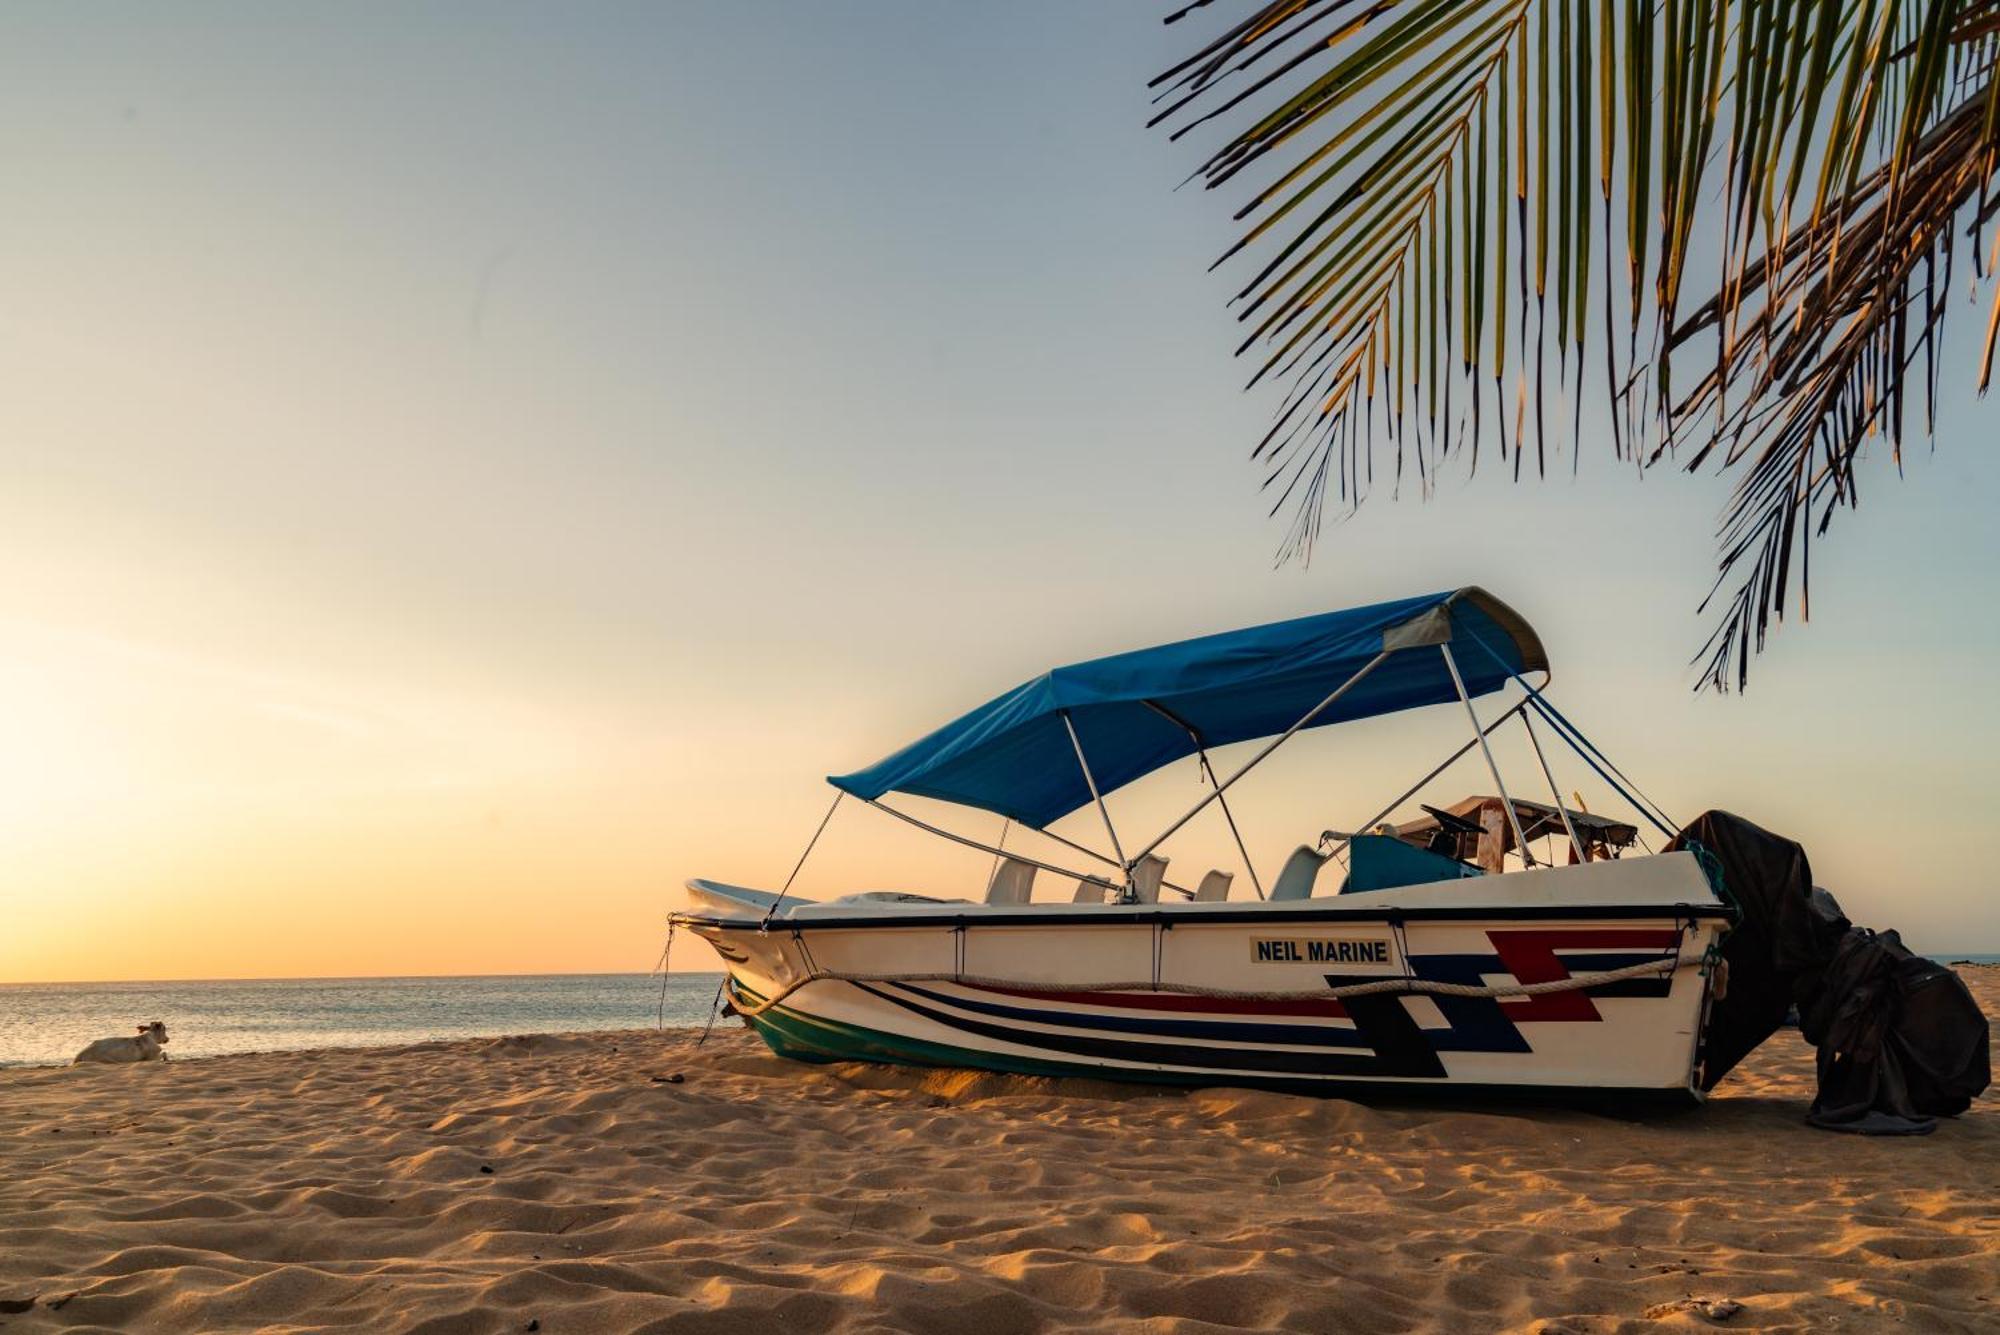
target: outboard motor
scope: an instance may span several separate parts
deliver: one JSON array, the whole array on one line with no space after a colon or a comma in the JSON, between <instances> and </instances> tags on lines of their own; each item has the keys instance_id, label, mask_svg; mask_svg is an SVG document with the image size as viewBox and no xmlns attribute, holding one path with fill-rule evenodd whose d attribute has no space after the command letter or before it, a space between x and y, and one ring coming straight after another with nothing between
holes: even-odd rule
<instances>
[{"instance_id":1,"label":"outboard motor","mask_svg":"<svg viewBox=\"0 0 2000 1335\"><path fill-rule=\"evenodd\" d=\"M1668 849L1696 851L1741 916L1720 949L1727 966L1725 993L1712 1006L1700 1086L1711 1090L1740 1060L1778 1029L1796 1004L1804 1037L1818 1048L1818 1090L1807 1120L1820 1127L1866 1134L1926 1134L1938 1118L1962 1113L1990 1082L1989 1023L1961 979L1951 969L1910 953L1895 932L1853 927L1830 894L1815 887L1803 847L1726 812L1709 811L1688 824Z\"/></svg>"}]
</instances>

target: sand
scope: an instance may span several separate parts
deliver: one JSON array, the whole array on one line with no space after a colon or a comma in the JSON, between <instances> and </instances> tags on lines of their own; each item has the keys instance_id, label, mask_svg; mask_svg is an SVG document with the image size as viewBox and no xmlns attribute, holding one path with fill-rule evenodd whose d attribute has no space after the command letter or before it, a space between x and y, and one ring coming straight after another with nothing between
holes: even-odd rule
<instances>
[{"instance_id":1,"label":"sand","mask_svg":"<svg viewBox=\"0 0 2000 1335\"><path fill-rule=\"evenodd\" d=\"M1991 1096L1926 1140L1867 1140L1806 1129L1812 1054L1794 1032L1772 1040L1698 1112L1630 1121L1573 1111L1379 1107L1235 1090L1153 1094L1115 1086L785 1063L733 1027L697 1051L691 1035L633 1032L218 1058L161 1065L0 1071L0 1331L347 1329L420 1332L821 1331L1545 1331L2000 1329L2000 1103ZM1967 970L1989 1014L2000 1013L2000 969Z\"/></svg>"}]
</instances>

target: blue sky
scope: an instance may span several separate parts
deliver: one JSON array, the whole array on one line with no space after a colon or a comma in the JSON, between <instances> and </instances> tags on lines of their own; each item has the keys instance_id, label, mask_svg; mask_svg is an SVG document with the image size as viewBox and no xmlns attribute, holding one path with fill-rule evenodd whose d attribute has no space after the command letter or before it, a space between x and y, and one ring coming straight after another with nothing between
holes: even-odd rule
<instances>
[{"instance_id":1,"label":"blue sky","mask_svg":"<svg viewBox=\"0 0 2000 1335\"><path fill-rule=\"evenodd\" d=\"M1690 670L1725 478L1629 474L1587 420L1580 467L1537 487L1453 476L1432 502L1377 500L1326 536L1311 567L1280 567L1248 454L1271 402L1240 393L1226 276L1203 272L1231 236L1227 201L1177 186L1197 154L1146 129L1146 83L1188 40L1144 5L687 3L620 6L11 6L0 19L0 152L16 167L0 229L0 353L14 384L0 402L0 726L0 827L18 923L0 977L645 968L661 914L687 875L778 881L827 800L820 776L857 767L1048 664L1308 611L1477 581L1525 611L1550 645L1558 700L1674 811L1724 805L1798 838L1857 917L1937 950L2000 950L2000 910L1986 891L1993 745L1994 408L1949 377L1937 449L1866 462L1862 505L1814 552L1814 624L1786 628L1743 697L1694 696ZM1266 860L1425 769L1453 719L1314 737L1242 803ZM807 876L963 892L984 870L860 818ZM133 912L178 923L146 956L91 963L65 945ZM1183 799L1167 780L1124 797L1135 823Z\"/></svg>"}]
</instances>

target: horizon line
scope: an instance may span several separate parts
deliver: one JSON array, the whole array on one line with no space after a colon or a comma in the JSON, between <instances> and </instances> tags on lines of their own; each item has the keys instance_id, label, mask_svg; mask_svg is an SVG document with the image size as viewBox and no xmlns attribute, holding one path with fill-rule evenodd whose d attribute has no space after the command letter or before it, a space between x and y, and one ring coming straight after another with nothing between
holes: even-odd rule
<instances>
[{"instance_id":1,"label":"horizon line","mask_svg":"<svg viewBox=\"0 0 2000 1335\"><path fill-rule=\"evenodd\" d=\"M279 975L226 977L196 976L190 977L109 979L105 978L0 980L0 989L57 986L118 986L180 984L219 984L281 982L330 982L449 981L545 978L624 977L661 978L660 970L630 971L581 970L566 971L433 974ZM666 976L682 975L721 974L722 970L683 970L667 970Z\"/></svg>"}]
</instances>

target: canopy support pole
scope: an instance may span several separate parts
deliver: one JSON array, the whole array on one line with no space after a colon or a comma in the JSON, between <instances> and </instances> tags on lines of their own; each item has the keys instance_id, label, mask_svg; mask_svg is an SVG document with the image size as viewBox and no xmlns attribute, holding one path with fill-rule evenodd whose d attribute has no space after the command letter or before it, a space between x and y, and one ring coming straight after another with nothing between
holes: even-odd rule
<instances>
[{"instance_id":1,"label":"canopy support pole","mask_svg":"<svg viewBox=\"0 0 2000 1335\"><path fill-rule=\"evenodd\" d=\"M1440 643L1439 647L1455 687L1471 722L1475 738L1483 754L1505 810L1524 863L1528 867L1534 866L1533 854L1526 840L1512 801L1506 790L1480 721L1465 686L1448 643Z\"/></svg>"},{"instance_id":2,"label":"canopy support pole","mask_svg":"<svg viewBox=\"0 0 2000 1335\"><path fill-rule=\"evenodd\" d=\"M1069 711L1065 709L1059 712L1071 741L1087 786L1103 821L1125 878L1126 888L1130 889L1133 861L1126 859L1121 844L1087 761Z\"/></svg>"},{"instance_id":3,"label":"canopy support pole","mask_svg":"<svg viewBox=\"0 0 2000 1335\"><path fill-rule=\"evenodd\" d=\"M1579 837L1539 742L1538 737L1527 714L1522 713L1521 720L1530 740L1541 768L1548 783L1558 812L1579 862L1588 860L1588 852Z\"/></svg>"},{"instance_id":4,"label":"canopy support pole","mask_svg":"<svg viewBox=\"0 0 2000 1335\"><path fill-rule=\"evenodd\" d=\"M767 925L788 894L790 889L831 820L844 794L842 790L836 790L836 796L785 882L778 896L769 907L762 922Z\"/></svg>"},{"instance_id":5,"label":"canopy support pole","mask_svg":"<svg viewBox=\"0 0 2000 1335\"><path fill-rule=\"evenodd\" d=\"M1202 770L1212 788L1217 786L1216 776L1198 731L1193 726L1153 700L1143 700L1143 705L1185 730L1196 750ZM1246 870L1260 901L1267 898L1229 806L1218 790L1216 799L1224 815Z\"/></svg>"},{"instance_id":6,"label":"canopy support pole","mask_svg":"<svg viewBox=\"0 0 2000 1335\"><path fill-rule=\"evenodd\" d=\"M859 798L866 804L917 828L963 846L1016 860L1058 875L1101 884L1109 888L1116 888L1111 881L1030 857L1018 851L1006 850L942 828L874 799ZM1047 837L1107 866L1118 866L1114 859L1098 851L1045 830L1024 826L1035 833ZM1162 879L1161 888L1191 898L1194 892L1187 887Z\"/></svg>"},{"instance_id":7,"label":"canopy support pole","mask_svg":"<svg viewBox=\"0 0 2000 1335\"><path fill-rule=\"evenodd\" d=\"M1003 817L1003 823L995 845L994 863L989 871L988 880L989 888L992 883L994 877L999 871L1004 862L1006 855L1004 851L1005 840L1012 823L1011 817Z\"/></svg>"},{"instance_id":8,"label":"canopy support pole","mask_svg":"<svg viewBox=\"0 0 2000 1335\"><path fill-rule=\"evenodd\" d=\"M1024 828L1085 855L1096 861L1111 865L1117 865L1115 859L1097 850L1043 828L1024 825Z\"/></svg>"},{"instance_id":9,"label":"canopy support pole","mask_svg":"<svg viewBox=\"0 0 2000 1335\"><path fill-rule=\"evenodd\" d=\"M1529 689L1530 703L1565 743L1616 792L1670 840L1678 836L1678 827L1657 804L1646 798L1615 764L1548 701L1541 690Z\"/></svg>"},{"instance_id":10,"label":"canopy support pole","mask_svg":"<svg viewBox=\"0 0 2000 1335\"><path fill-rule=\"evenodd\" d=\"M1478 742L1469 739L1449 756L1357 828L1361 832L1369 831L1470 751ZM1489 735L1510 717L1525 710L1531 702L1528 698L1524 698L1506 711L1483 730L1483 735ZM1338 843L1344 845L1351 842L1352 835L1338 838Z\"/></svg>"},{"instance_id":11,"label":"canopy support pole","mask_svg":"<svg viewBox=\"0 0 2000 1335\"><path fill-rule=\"evenodd\" d=\"M1227 802L1222 797L1218 786L1216 800L1224 815L1248 874L1260 900L1267 898L1255 869L1254 862L1251 858ZM1215 773L1205 751L1198 747L1200 763L1212 786L1217 784Z\"/></svg>"},{"instance_id":12,"label":"canopy support pole","mask_svg":"<svg viewBox=\"0 0 2000 1335\"><path fill-rule=\"evenodd\" d=\"M1108 881L1026 856L1019 852L1008 852L933 825L907 813L888 806L876 799L863 798L866 804L906 823L960 845L990 853L995 853L1058 875L1083 880L1099 881L1108 886ZM1079 850L1108 863L1110 859L1077 845Z\"/></svg>"},{"instance_id":13,"label":"canopy support pole","mask_svg":"<svg viewBox=\"0 0 2000 1335\"><path fill-rule=\"evenodd\" d=\"M1385 649L1379 652L1330 694L1322 700L1283 733L1271 741L1226 780L1214 787L1212 791L1139 852L1138 857L1142 858L1162 844L1204 808L1210 801L1219 800L1225 790L1236 782L1367 676L1396 650Z\"/></svg>"}]
</instances>

